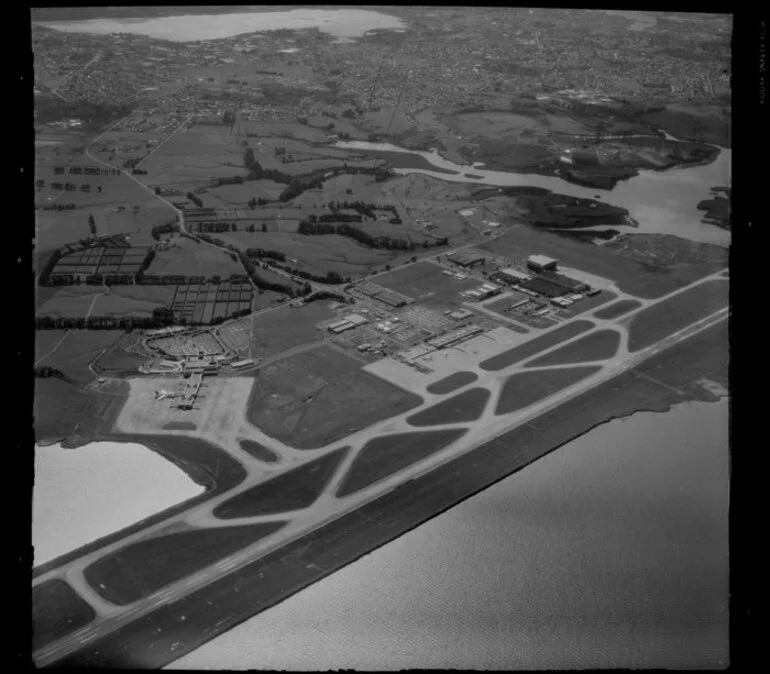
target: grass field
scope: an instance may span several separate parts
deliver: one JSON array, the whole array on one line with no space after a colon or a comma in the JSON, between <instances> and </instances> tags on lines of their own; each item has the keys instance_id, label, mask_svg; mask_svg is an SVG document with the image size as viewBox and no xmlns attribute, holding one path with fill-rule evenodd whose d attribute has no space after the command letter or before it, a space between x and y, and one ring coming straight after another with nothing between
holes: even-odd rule
<instances>
[{"instance_id":1,"label":"grass field","mask_svg":"<svg viewBox=\"0 0 770 674\"><path fill-rule=\"evenodd\" d=\"M478 366L487 371L495 371L503 369L510 365L525 359L559 343L584 332L595 326L592 322L585 320L576 320L551 330L544 334L483 361Z\"/></svg>"},{"instance_id":2,"label":"grass field","mask_svg":"<svg viewBox=\"0 0 770 674\"><path fill-rule=\"evenodd\" d=\"M65 336L67 332L66 330L35 330L35 361L39 360L55 347Z\"/></svg>"},{"instance_id":3,"label":"grass field","mask_svg":"<svg viewBox=\"0 0 770 674\"><path fill-rule=\"evenodd\" d=\"M499 415L519 410L543 399L583 379L599 370L597 365L570 368L524 372L513 375L506 380L500 395L495 413Z\"/></svg>"},{"instance_id":4,"label":"grass field","mask_svg":"<svg viewBox=\"0 0 770 674\"><path fill-rule=\"evenodd\" d=\"M464 422L476 420L482 413L490 395L488 389L481 387L469 389L407 418L408 423L414 426L430 426L442 424Z\"/></svg>"},{"instance_id":5,"label":"grass field","mask_svg":"<svg viewBox=\"0 0 770 674\"><path fill-rule=\"evenodd\" d=\"M210 277L214 275L218 275L224 278L234 274L244 274L243 267L222 250L205 243L198 243L184 237L176 237L175 246L167 250L159 251L145 273L149 275L161 274Z\"/></svg>"},{"instance_id":6,"label":"grass field","mask_svg":"<svg viewBox=\"0 0 770 674\"><path fill-rule=\"evenodd\" d=\"M276 463L280 461L280 457L268 448L250 439L241 439L238 441L241 448L255 458L268 463Z\"/></svg>"},{"instance_id":7,"label":"grass field","mask_svg":"<svg viewBox=\"0 0 770 674\"><path fill-rule=\"evenodd\" d=\"M270 180L259 180L255 181L249 181L243 184L225 185L209 189L206 194L216 197L223 203L243 207L247 207L248 201L252 198L256 198L277 199L280 194L286 189L286 185Z\"/></svg>"},{"instance_id":8,"label":"grass field","mask_svg":"<svg viewBox=\"0 0 770 674\"><path fill-rule=\"evenodd\" d=\"M127 286L112 286L110 289L110 294L121 298L134 299L153 303L157 305L170 306L174 297L176 286L163 286L137 285Z\"/></svg>"},{"instance_id":9,"label":"grass field","mask_svg":"<svg viewBox=\"0 0 770 674\"><path fill-rule=\"evenodd\" d=\"M398 255L398 251L371 249L358 244L351 239L336 234L313 236L285 233L272 233L268 232L255 237L251 246L280 251L286 254L288 264L297 269L324 276L329 271L336 271L343 276L362 276L374 270L380 270Z\"/></svg>"},{"instance_id":10,"label":"grass field","mask_svg":"<svg viewBox=\"0 0 770 674\"><path fill-rule=\"evenodd\" d=\"M396 434L373 439L364 446L351 465L339 486L337 496L342 497L357 492L434 454L458 439L467 432L465 428Z\"/></svg>"},{"instance_id":11,"label":"grass field","mask_svg":"<svg viewBox=\"0 0 770 674\"><path fill-rule=\"evenodd\" d=\"M336 469L343 458L347 448L341 448L262 483L223 502L214 509L214 515L221 519L230 519L280 513L308 508L315 501L334 474Z\"/></svg>"},{"instance_id":12,"label":"grass field","mask_svg":"<svg viewBox=\"0 0 770 674\"><path fill-rule=\"evenodd\" d=\"M256 315L252 318L251 335L251 346L253 355L266 358L297 346L324 338L326 333L314 327L317 323L331 319L335 315L330 306L330 302L321 300L299 307L282 307L263 315Z\"/></svg>"},{"instance_id":13,"label":"grass field","mask_svg":"<svg viewBox=\"0 0 770 674\"><path fill-rule=\"evenodd\" d=\"M441 308L459 305L464 299L459 296L459 292L478 286L482 282L472 278L461 280L442 274L443 268L430 262L418 262L401 267L374 279L376 283L390 289L404 294L418 300L423 304Z\"/></svg>"},{"instance_id":14,"label":"grass field","mask_svg":"<svg viewBox=\"0 0 770 674\"><path fill-rule=\"evenodd\" d=\"M153 242L150 232L153 226L174 220L174 213L171 208L128 177L122 176L109 177L65 175L54 177L60 182L70 182L78 187L77 191L61 193L57 190L46 189L36 193L36 202L46 203L48 197L56 197L53 203L76 203L78 208L71 210L39 210L35 212L37 247L41 251L49 251L90 235L89 216L93 214L98 235L122 233L130 235L132 245L146 245ZM79 192L79 185L85 183L93 185L90 193ZM95 191L99 181L103 181L102 193ZM114 210L120 206L126 207L121 211ZM139 207L138 212L134 213L134 205Z\"/></svg>"},{"instance_id":15,"label":"grass field","mask_svg":"<svg viewBox=\"0 0 770 674\"><path fill-rule=\"evenodd\" d=\"M609 358L616 354L620 341L620 333L614 330L598 330L586 336L529 362L526 367L545 366L587 362Z\"/></svg>"},{"instance_id":16,"label":"grass field","mask_svg":"<svg viewBox=\"0 0 770 674\"><path fill-rule=\"evenodd\" d=\"M99 355L102 351L111 347L126 334L122 330L70 330L64 340L53 353L44 358L39 364L50 366L79 381L84 383L91 380L95 377L88 368L89 363ZM61 330L55 332L61 335Z\"/></svg>"},{"instance_id":17,"label":"grass field","mask_svg":"<svg viewBox=\"0 0 770 674\"><path fill-rule=\"evenodd\" d=\"M148 171L148 176L143 176L143 181L153 185L183 183L193 185L208 185L211 178L233 176L246 174L243 164L243 148L239 145L235 136L229 136L229 127L197 126L190 129L179 132L142 163L141 168Z\"/></svg>"},{"instance_id":18,"label":"grass field","mask_svg":"<svg viewBox=\"0 0 770 674\"><path fill-rule=\"evenodd\" d=\"M644 348L704 317L711 314L728 305L729 299L729 282L721 280L713 280L698 285L675 296L645 309L634 315L629 324L629 350L633 352Z\"/></svg>"},{"instance_id":19,"label":"grass field","mask_svg":"<svg viewBox=\"0 0 770 674\"><path fill-rule=\"evenodd\" d=\"M249 421L270 435L298 448L306 449L322 446L381 420L404 412L420 404L422 399L360 369L362 363L324 346L277 361L257 371L248 404L247 415Z\"/></svg>"},{"instance_id":20,"label":"grass field","mask_svg":"<svg viewBox=\"0 0 770 674\"><path fill-rule=\"evenodd\" d=\"M460 371L452 374L442 379L427 386L426 389L429 393L438 394L446 394L451 392L475 381L479 378L474 372L464 371Z\"/></svg>"},{"instance_id":21,"label":"grass field","mask_svg":"<svg viewBox=\"0 0 770 674\"><path fill-rule=\"evenodd\" d=\"M128 316L151 317L155 309L164 306L168 306L168 303L142 299L126 297L110 292L110 294L97 297L92 310L92 315L97 316Z\"/></svg>"},{"instance_id":22,"label":"grass field","mask_svg":"<svg viewBox=\"0 0 770 674\"><path fill-rule=\"evenodd\" d=\"M130 544L104 556L85 568L84 575L91 586L105 599L121 606L137 601L174 582L194 573L239 550L273 533L284 526L285 522L271 522L254 525L182 532L149 539Z\"/></svg>"},{"instance_id":23,"label":"grass field","mask_svg":"<svg viewBox=\"0 0 770 674\"><path fill-rule=\"evenodd\" d=\"M106 374L113 372L134 371L142 364L147 361L147 358L136 353L125 351L121 349L110 349L101 355L94 363L94 367L100 371Z\"/></svg>"},{"instance_id":24,"label":"grass field","mask_svg":"<svg viewBox=\"0 0 770 674\"><path fill-rule=\"evenodd\" d=\"M105 292L101 287L89 286L72 286L59 289L56 294L45 302L38 310L37 315L76 317L85 317L97 297Z\"/></svg>"},{"instance_id":25,"label":"grass field","mask_svg":"<svg viewBox=\"0 0 770 674\"><path fill-rule=\"evenodd\" d=\"M563 266L571 267L615 282L621 291L647 299L654 299L703 277L723 266L724 261L711 260L702 263L691 261L677 263L671 266L650 264L613 251L605 246L601 247L554 234L525 225L516 225L496 241L480 244L480 248L520 261L533 254L541 254L557 258Z\"/></svg>"},{"instance_id":26,"label":"grass field","mask_svg":"<svg viewBox=\"0 0 770 674\"><path fill-rule=\"evenodd\" d=\"M153 310L161 306L168 306L171 301L162 299L163 294L150 291L143 298L143 287L131 286L129 292L121 292L120 286L106 294L102 286L68 286L61 289L38 309L38 315L73 318L90 316L128 316L147 317L152 316ZM168 289L164 289L166 297L170 296Z\"/></svg>"},{"instance_id":27,"label":"grass field","mask_svg":"<svg viewBox=\"0 0 770 674\"><path fill-rule=\"evenodd\" d=\"M614 303L597 311L592 316L599 319L611 319L616 318L640 307L641 303L635 300L624 299Z\"/></svg>"},{"instance_id":28,"label":"grass field","mask_svg":"<svg viewBox=\"0 0 770 674\"><path fill-rule=\"evenodd\" d=\"M648 359L634 369L637 371L669 387L683 387L702 377L713 377L725 385L729 383L724 381L724 373L728 368L730 360L729 343L729 321L724 320Z\"/></svg>"},{"instance_id":29,"label":"grass field","mask_svg":"<svg viewBox=\"0 0 770 674\"><path fill-rule=\"evenodd\" d=\"M96 615L92 607L79 596L68 583L63 580L56 578L39 584L32 589L32 616L34 627L32 637L32 646L34 650L45 644L63 637L72 632L90 623Z\"/></svg>"},{"instance_id":30,"label":"grass field","mask_svg":"<svg viewBox=\"0 0 770 674\"><path fill-rule=\"evenodd\" d=\"M77 385L67 383L55 378L36 379L33 403L35 442L56 441L67 438L87 438L108 434L126 399L126 395L110 395L85 392Z\"/></svg>"}]
</instances>

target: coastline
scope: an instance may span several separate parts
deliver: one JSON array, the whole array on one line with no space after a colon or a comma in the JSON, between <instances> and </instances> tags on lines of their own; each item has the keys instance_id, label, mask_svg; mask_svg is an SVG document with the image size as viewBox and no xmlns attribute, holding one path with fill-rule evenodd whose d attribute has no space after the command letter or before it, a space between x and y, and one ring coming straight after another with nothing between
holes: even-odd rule
<instances>
[{"instance_id":1,"label":"coastline","mask_svg":"<svg viewBox=\"0 0 770 674\"><path fill-rule=\"evenodd\" d=\"M245 470L225 452L214 445L197 438L173 435L157 435L121 434L113 433L92 438L80 443L77 447L94 442L109 442L139 444L172 463L185 473L194 483L204 488L204 492L171 507L153 514L129 526L109 534L33 568L31 573L34 578L54 570L58 567L128 536L142 531L182 512L191 506L198 505L240 484L246 476ZM196 467L185 454L208 454L215 452L200 463L200 467ZM216 464L221 471L221 479L217 481L215 473L210 469ZM180 445L189 446L188 451L181 451Z\"/></svg>"},{"instance_id":2,"label":"coastline","mask_svg":"<svg viewBox=\"0 0 770 674\"><path fill-rule=\"evenodd\" d=\"M545 413L461 455L306 534L292 542L175 601L152 611L148 616L112 632L58 662L57 666L91 666L127 664L124 648L127 640L138 646L156 637L149 635L152 624L164 624L163 647L155 649L152 666L164 666L221 633L410 530L602 424L642 411L665 412L676 404L698 400L714 402L723 398L698 383L704 376L726 367L725 354L714 346L721 344L725 329L724 320ZM183 626L179 619L182 615L187 617Z\"/></svg>"},{"instance_id":3,"label":"coastline","mask_svg":"<svg viewBox=\"0 0 770 674\"><path fill-rule=\"evenodd\" d=\"M546 449L524 450L515 458L510 450L517 443L493 441L457 458L433 472L404 484L390 492L285 546L170 604L160 607L151 613L152 618L131 623L57 662L57 666L122 666L130 664L131 655L122 655L126 641L146 643L150 638L148 624L163 624L165 628L161 649L156 649L148 666L159 667L165 666L249 618L279 603L298 592L434 518L572 441L611 421L628 417L638 412L668 412L674 405L701 399L688 396L688 400L649 401L632 411L620 412L602 420L581 424L580 430L561 435L559 442ZM442 473L443 485L453 484L453 497L447 500L447 490L438 488L441 478L435 473ZM523 430L536 440L539 433ZM480 471L462 469L472 465ZM499 472L501 462L507 467ZM260 584L252 581L260 577Z\"/></svg>"}]
</instances>

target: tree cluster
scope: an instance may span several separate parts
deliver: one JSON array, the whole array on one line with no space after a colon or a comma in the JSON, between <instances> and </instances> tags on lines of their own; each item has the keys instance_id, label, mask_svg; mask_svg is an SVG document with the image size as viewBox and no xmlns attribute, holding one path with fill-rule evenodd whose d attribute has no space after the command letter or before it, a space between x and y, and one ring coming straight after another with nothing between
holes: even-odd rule
<instances>
[{"instance_id":1,"label":"tree cluster","mask_svg":"<svg viewBox=\"0 0 770 674\"><path fill-rule=\"evenodd\" d=\"M58 211L67 210L73 210L76 208L76 204L72 203L46 203L41 206L42 210L54 210Z\"/></svg>"},{"instance_id":2,"label":"tree cluster","mask_svg":"<svg viewBox=\"0 0 770 674\"><path fill-rule=\"evenodd\" d=\"M40 330L51 329L88 329L92 330L103 329L122 329L126 330L139 329L149 329L170 326L173 322L173 316L169 313L164 313L160 310L154 310L152 316L91 316L87 319L83 317L39 316L35 318L35 328Z\"/></svg>"},{"instance_id":3,"label":"tree cluster","mask_svg":"<svg viewBox=\"0 0 770 674\"><path fill-rule=\"evenodd\" d=\"M318 291L305 298L305 303L309 303L315 301L327 299L336 301L347 304L352 304L355 300L352 298L328 291L322 290L323 291Z\"/></svg>"},{"instance_id":4,"label":"tree cluster","mask_svg":"<svg viewBox=\"0 0 770 674\"><path fill-rule=\"evenodd\" d=\"M342 278L337 272L332 270L323 276L318 275L302 270L296 269L288 265L271 262L272 266L279 268L293 275L307 280L330 285L335 285L350 282L350 277Z\"/></svg>"},{"instance_id":5,"label":"tree cluster","mask_svg":"<svg viewBox=\"0 0 770 674\"><path fill-rule=\"evenodd\" d=\"M34 374L35 378L56 378L69 383L75 382L69 377L59 370L49 366L36 366L34 369Z\"/></svg>"},{"instance_id":6,"label":"tree cluster","mask_svg":"<svg viewBox=\"0 0 770 674\"><path fill-rule=\"evenodd\" d=\"M201 222L195 223L196 232L211 233L223 233L231 231L237 231L237 224L234 222L229 222L216 221L212 222Z\"/></svg>"},{"instance_id":7,"label":"tree cluster","mask_svg":"<svg viewBox=\"0 0 770 674\"><path fill-rule=\"evenodd\" d=\"M295 291L291 286L268 281L259 275L257 271L257 267L249 256L239 250L239 256L241 263L252 281L257 287L263 290L268 290L285 294L291 296L295 296Z\"/></svg>"},{"instance_id":8,"label":"tree cluster","mask_svg":"<svg viewBox=\"0 0 770 674\"><path fill-rule=\"evenodd\" d=\"M254 180L261 179L269 179L289 186L279 197L280 201L285 202L294 198L309 189L320 187L324 181L334 176L345 173L350 174L363 174L374 175L375 181L380 182L387 179L393 175L391 171L384 167L352 167L344 166L329 170L320 170L301 178L287 174L275 169L264 169L255 158L253 148L247 148L244 153L244 166L249 172L249 177Z\"/></svg>"},{"instance_id":9,"label":"tree cluster","mask_svg":"<svg viewBox=\"0 0 770 674\"><path fill-rule=\"evenodd\" d=\"M223 177L215 179L214 184L215 186L219 186L237 184L241 184L245 181L242 176L233 176L229 177Z\"/></svg>"},{"instance_id":10,"label":"tree cluster","mask_svg":"<svg viewBox=\"0 0 770 674\"><path fill-rule=\"evenodd\" d=\"M247 248L246 253L247 257L271 259L282 262L286 260L286 256L283 252L257 248Z\"/></svg>"},{"instance_id":11,"label":"tree cluster","mask_svg":"<svg viewBox=\"0 0 770 674\"><path fill-rule=\"evenodd\" d=\"M188 192L186 195L189 200L193 203L200 208L201 207L203 206L202 201L202 200L191 192Z\"/></svg>"},{"instance_id":12,"label":"tree cluster","mask_svg":"<svg viewBox=\"0 0 770 674\"><path fill-rule=\"evenodd\" d=\"M180 227L178 223L174 222L170 222L168 223L154 226L151 231L152 238L156 240L161 240L162 235L171 233L179 231Z\"/></svg>"},{"instance_id":13,"label":"tree cluster","mask_svg":"<svg viewBox=\"0 0 770 674\"><path fill-rule=\"evenodd\" d=\"M299 222L297 233L305 235L321 235L336 234L350 238L367 247L378 249L414 250L415 244L407 240L385 236L374 236L362 230L344 223L338 224L321 223L313 224L305 220Z\"/></svg>"}]
</instances>

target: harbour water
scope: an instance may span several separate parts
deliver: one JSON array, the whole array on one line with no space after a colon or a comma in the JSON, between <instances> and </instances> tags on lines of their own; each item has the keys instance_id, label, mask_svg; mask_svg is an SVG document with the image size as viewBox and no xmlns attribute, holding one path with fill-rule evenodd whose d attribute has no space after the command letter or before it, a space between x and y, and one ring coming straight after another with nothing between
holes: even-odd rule
<instances>
[{"instance_id":1,"label":"harbour water","mask_svg":"<svg viewBox=\"0 0 770 674\"><path fill-rule=\"evenodd\" d=\"M307 28L317 28L321 31L341 38L359 37L369 30L402 28L403 24L398 18L378 12L351 8L333 10L308 8L285 11L254 11L238 13L186 15L140 19L96 19L77 21L35 22L40 25L62 31L103 35L115 33L130 33L177 42L183 42L220 39L260 31L284 29L295 30Z\"/></svg>"},{"instance_id":2,"label":"harbour water","mask_svg":"<svg viewBox=\"0 0 770 674\"><path fill-rule=\"evenodd\" d=\"M59 444L35 448L35 480L33 494L32 536L34 548L34 567L90 542L126 527L149 516L202 493L205 489L195 483L175 465L142 445L133 443L97 442L74 449L63 449Z\"/></svg>"},{"instance_id":3,"label":"harbour water","mask_svg":"<svg viewBox=\"0 0 770 674\"><path fill-rule=\"evenodd\" d=\"M560 194L590 199L599 194L604 202L627 209L633 219L639 223L639 228L624 228L620 231L672 234L695 241L730 246L730 232L702 222L703 212L697 209L697 203L711 197L710 187L730 184L731 150L724 147L712 163L686 168L674 168L663 171L643 170L636 176L620 182L611 190L582 187L555 176L487 170L476 164L472 167L455 163L444 158L435 150L430 152L409 150L387 143L372 143L364 141L339 141L335 146L353 149L388 152L388 159L394 163L396 173L405 175L419 173L446 181L503 186L528 186L545 188ZM414 166L414 161L409 159L409 155L421 157L442 172ZM405 155L404 166L398 164L399 153ZM469 169L476 178L466 177Z\"/></svg>"},{"instance_id":4,"label":"harbour water","mask_svg":"<svg viewBox=\"0 0 770 674\"><path fill-rule=\"evenodd\" d=\"M244 623L170 665L169 669L396 670L404 668L525 669L641 668L724 668L728 663L728 400L716 403L685 403L664 414L641 413L605 424L398 539Z\"/></svg>"}]
</instances>

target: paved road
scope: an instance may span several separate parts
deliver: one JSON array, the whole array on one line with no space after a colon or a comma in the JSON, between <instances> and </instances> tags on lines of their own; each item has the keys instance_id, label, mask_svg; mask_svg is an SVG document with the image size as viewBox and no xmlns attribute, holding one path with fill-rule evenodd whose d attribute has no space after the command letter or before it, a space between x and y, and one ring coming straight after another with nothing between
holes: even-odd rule
<instances>
[{"instance_id":1,"label":"paved road","mask_svg":"<svg viewBox=\"0 0 770 674\"><path fill-rule=\"evenodd\" d=\"M725 308L639 352L630 355L625 348L627 336L617 356L602 363L601 369L595 375L562 390L538 403L511 414L499 416L494 414L494 407L504 381L512 372L520 370L528 361L523 361L501 371L492 373L479 370L481 377L473 386L486 385L493 394L483 415L478 421L470 424L447 424L441 427L468 427L468 432L461 440L427 460L348 497L338 498L333 495L337 485L362 446L371 438L386 434L415 430L403 420L420 408L355 433L344 440L354 448L325 491L313 507L297 514L284 530L263 542L259 542L126 608L108 606L88 587L82 576L82 568L109 551L104 548L35 579L36 584L51 577L65 577L97 610L100 616L88 626L59 641L41 648L35 655L36 662L41 665L52 663L81 648L82 644L115 631L171 602L177 601L238 569L242 568L364 505L508 432L529 422L634 367L648 358L723 319L728 314ZM199 512L210 511L219 503L255 485L252 479L194 509ZM687 289L683 288L657 300L647 302L638 311ZM425 408L442 397L426 395ZM247 518L237 523L253 523L261 518ZM108 548L116 549L126 544L125 539ZM719 277L721 270L697 283ZM606 322L598 321L596 329L606 328ZM319 452L312 452L308 459L317 457ZM566 342L562 342L551 349L561 348ZM531 357L543 356L545 350ZM625 322L632 313L621 318ZM180 521L184 519L184 514L177 517Z\"/></svg>"},{"instance_id":2,"label":"paved road","mask_svg":"<svg viewBox=\"0 0 770 674\"><path fill-rule=\"evenodd\" d=\"M136 168L143 162L151 156L167 142L173 138L178 132L184 128L195 115L191 113L188 117L154 148L133 166Z\"/></svg>"},{"instance_id":3,"label":"paved road","mask_svg":"<svg viewBox=\"0 0 770 674\"><path fill-rule=\"evenodd\" d=\"M82 66L73 71L66 76L63 81L58 84L54 89L51 89L52 93L58 96L64 100L68 100L57 91L68 82L72 77L81 72L88 67L97 61L101 59L101 53L97 53L91 60Z\"/></svg>"},{"instance_id":4,"label":"paved road","mask_svg":"<svg viewBox=\"0 0 770 674\"><path fill-rule=\"evenodd\" d=\"M33 366L37 366L56 351L66 338L70 331L66 329L60 340L44 355L35 362Z\"/></svg>"}]
</instances>

